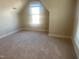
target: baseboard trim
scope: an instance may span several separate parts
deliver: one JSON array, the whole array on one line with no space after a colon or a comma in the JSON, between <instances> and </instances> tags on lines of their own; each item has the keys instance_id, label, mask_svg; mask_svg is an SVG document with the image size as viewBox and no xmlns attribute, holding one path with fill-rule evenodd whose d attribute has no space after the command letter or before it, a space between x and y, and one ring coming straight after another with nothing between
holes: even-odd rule
<instances>
[{"instance_id":1,"label":"baseboard trim","mask_svg":"<svg viewBox=\"0 0 79 59\"><path fill-rule=\"evenodd\" d=\"M72 37L73 36L68 36L62 35L50 34L47 35L49 36L58 38L62 38L71 39Z\"/></svg>"},{"instance_id":2,"label":"baseboard trim","mask_svg":"<svg viewBox=\"0 0 79 59\"><path fill-rule=\"evenodd\" d=\"M22 30L27 31L37 31L44 32L48 32L48 30L42 30L38 29L38 30L27 28L22 28Z\"/></svg>"},{"instance_id":3,"label":"baseboard trim","mask_svg":"<svg viewBox=\"0 0 79 59\"><path fill-rule=\"evenodd\" d=\"M0 39L4 38L17 32L21 30L15 30L17 31L10 32L0 36Z\"/></svg>"}]
</instances>

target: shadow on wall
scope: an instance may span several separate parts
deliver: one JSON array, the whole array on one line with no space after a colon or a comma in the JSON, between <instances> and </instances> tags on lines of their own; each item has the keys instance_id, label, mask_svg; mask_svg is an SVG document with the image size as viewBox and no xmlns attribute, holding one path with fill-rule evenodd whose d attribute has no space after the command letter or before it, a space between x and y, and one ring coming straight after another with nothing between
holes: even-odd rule
<instances>
[{"instance_id":1,"label":"shadow on wall","mask_svg":"<svg viewBox=\"0 0 79 59\"><path fill-rule=\"evenodd\" d=\"M48 32L49 28L49 13L47 9L42 5L40 1L29 1L27 6L26 4L21 11L20 15L19 15L21 22L21 26L22 30L26 30L39 31L44 31Z\"/></svg>"}]
</instances>

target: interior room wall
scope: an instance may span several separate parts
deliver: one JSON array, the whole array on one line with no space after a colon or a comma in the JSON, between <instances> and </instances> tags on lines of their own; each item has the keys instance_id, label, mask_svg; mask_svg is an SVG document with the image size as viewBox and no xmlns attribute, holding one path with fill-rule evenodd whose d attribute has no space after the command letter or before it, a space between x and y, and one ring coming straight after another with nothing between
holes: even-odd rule
<instances>
[{"instance_id":1,"label":"interior room wall","mask_svg":"<svg viewBox=\"0 0 79 59\"><path fill-rule=\"evenodd\" d=\"M21 27L19 25L21 23L19 22L19 17L18 17L19 12L20 12L21 8L22 8L23 4L25 2L25 0L22 0L22 1L21 0L0 0L0 36L4 35L10 32L12 32L18 30ZM27 1L27 0L26 1Z\"/></svg>"},{"instance_id":2,"label":"interior room wall","mask_svg":"<svg viewBox=\"0 0 79 59\"><path fill-rule=\"evenodd\" d=\"M75 16L76 14L75 18L74 27L73 38L73 42L75 50L77 57L77 59L79 59L79 0L77 0L76 3L76 12Z\"/></svg>"},{"instance_id":3,"label":"interior room wall","mask_svg":"<svg viewBox=\"0 0 79 59\"><path fill-rule=\"evenodd\" d=\"M40 31L48 31L49 25L49 13L47 9L41 4L41 8L40 12L41 10L40 17L40 24L38 25L34 25L30 24L32 20L29 9L30 9L29 3L30 4L31 4L35 1L29 1L28 5L25 5L24 9L22 11L20 17L21 15L21 19L22 25L23 30L27 30ZM38 0L37 3L40 3Z\"/></svg>"},{"instance_id":4,"label":"interior room wall","mask_svg":"<svg viewBox=\"0 0 79 59\"><path fill-rule=\"evenodd\" d=\"M74 19L74 13L75 1L77 0L41 0L41 1L44 5L49 11L49 16L50 14L49 19L49 35L52 36L63 37L67 37L68 39L71 35L72 36L73 29Z\"/></svg>"}]
</instances>

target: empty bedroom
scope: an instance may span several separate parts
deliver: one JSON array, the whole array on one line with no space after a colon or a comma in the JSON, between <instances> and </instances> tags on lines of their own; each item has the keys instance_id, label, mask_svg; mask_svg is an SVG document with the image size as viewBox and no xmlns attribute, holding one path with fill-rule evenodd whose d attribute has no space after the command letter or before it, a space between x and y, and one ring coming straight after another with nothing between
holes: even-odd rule
<instances>
[{"instance_id":1,"label":"empty bedroom","mask_svg":"<svg viewBox=\"0 0 79 59\"><path fill-rule=\"evenodd\" d=\"M0 0L0 59L79 59L79 23L78 19L79 13L79 0Z\"/></svg>"}]
</instances>

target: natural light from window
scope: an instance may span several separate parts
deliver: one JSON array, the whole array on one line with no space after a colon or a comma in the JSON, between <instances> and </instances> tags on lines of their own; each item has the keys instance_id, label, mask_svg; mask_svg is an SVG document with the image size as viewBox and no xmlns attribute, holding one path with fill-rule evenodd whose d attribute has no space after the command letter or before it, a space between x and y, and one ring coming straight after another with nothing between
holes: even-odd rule
<instances>
[{"instance_id":1,"label":"natural light from window","mask_svg":"<svg viewBox=\"0 0 79 59\"><path fill-rule=\"evenodd\" d=\"M40 6L31 6L30 10L31 9L32 22L33 25L37 25L40 24Z\"/></svg>"}]
</instances>

